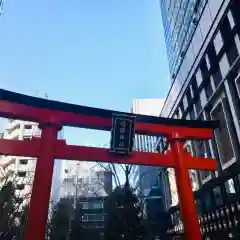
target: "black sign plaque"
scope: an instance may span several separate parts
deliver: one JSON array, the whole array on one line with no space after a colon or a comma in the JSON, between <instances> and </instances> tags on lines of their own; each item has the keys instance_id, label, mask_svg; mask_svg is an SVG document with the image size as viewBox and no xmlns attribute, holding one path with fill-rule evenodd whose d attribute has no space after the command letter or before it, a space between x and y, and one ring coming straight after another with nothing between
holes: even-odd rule
<instances>
[{"instance_id":1,"label":"black sign plaque","mask_svg":"<svg viewBox=\"0 0 240 240\"><path fill-rule=\"evenodd\" d=\"M134 142L135 130L135 116L129 115L113 114L112 122L111 139L111 146L110 151L121 155L127 155L132 152Z\"/></svg>"}]
</instances>

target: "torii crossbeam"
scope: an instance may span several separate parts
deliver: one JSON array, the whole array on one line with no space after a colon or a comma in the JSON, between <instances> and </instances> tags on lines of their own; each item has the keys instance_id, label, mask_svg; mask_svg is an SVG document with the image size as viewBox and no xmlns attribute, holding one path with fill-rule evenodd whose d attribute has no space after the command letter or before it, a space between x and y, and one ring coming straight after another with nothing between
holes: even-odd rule
<instances>
[{"instance_id":1,"label":"torii crossbeam","mask_svg":"<svg viewBox=\"0 0 240 240\"><path fill-rule=\"evenodd\" d=\"M171 119L141 115L136 115L136 133L140 134L156 136L164 136L168 139L171 149L163 153L134 152L129 156L120 156L111 154L108 149L101 148L67 145L65 141L57 139L57 133L64 126L69 126L110 131L112 127L112 115L117 113L122 114L129 115L129 113L124 113L108 110L82 106L48 100L24 95L4 90L0 90L0 117L37 122L42 130L41 138L28 141L11 140L3 139L0 140L0 154L18 156L22 156L37 157L37 162L25 235L25 240L44 240L46 227L51 186L54 162L54 159L63 159L89 161L96 161L145 165L172 167L174 168L185 235L188 240L202 240L199 222L197 217L192 189L188 171L189 169L216 170L216 161L213 159L197 157L193 157L184 150L184 141L188 139L207 140L211 139L213 134L213 129L217 127L218 123L211 121L191 121Z\"/></svg>"}]
</instances>

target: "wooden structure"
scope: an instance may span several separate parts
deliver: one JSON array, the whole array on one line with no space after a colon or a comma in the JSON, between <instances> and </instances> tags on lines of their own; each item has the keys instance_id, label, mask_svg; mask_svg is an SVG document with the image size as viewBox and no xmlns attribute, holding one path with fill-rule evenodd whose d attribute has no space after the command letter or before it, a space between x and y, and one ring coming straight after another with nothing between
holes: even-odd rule
<instances>
[{"instance_id":1,"label":"wooden structure","mask_svg":"<svg viewBox=\"0 0 240 240\"><path fill-rule=\"evenodd\" d=\"M127 156L120 156L109 152L108 149L89 147L67 145L65 141L57 139L58 131L64 126L68 126L102 130L111 131L112 127L112 114L118 114L131 115L131 114L70 104L32 97L4 90L0 90L0 116L7 118L38 122L42 131L41 138L27 141L0 139L0 154L19 156L27 156L37 158L36 171L33 186L27 225L25 236L25 240L43 240L45 237L45 228L47 220L49 202L53 169L54 163L54 159L61 159L108 162L171 167L175 169L176 180L179 197L181 213L186 238L190 240L198 240L202 239L191 186L188 169L216 170L216 161L208 158L193 157L188 153L184 151L184 141L187 139L202 139L207 140L212 138L213 133L213 129L217 126L217 122L190 121L170 119L140 115L135 115L136 121L135 133L139 134L157 136L163 136L167 138L171 148L163 153L135 152Z\"/></svg>"}]
</instances>

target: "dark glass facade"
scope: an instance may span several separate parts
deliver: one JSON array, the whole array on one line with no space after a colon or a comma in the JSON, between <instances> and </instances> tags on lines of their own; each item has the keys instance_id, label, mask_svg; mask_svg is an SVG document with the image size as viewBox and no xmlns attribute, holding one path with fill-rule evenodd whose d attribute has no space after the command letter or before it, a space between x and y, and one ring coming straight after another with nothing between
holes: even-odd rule
<instances>
[{"instance_id":1,"label":"dark glass facade","mask_svg":"<svg viewBox=\"0 0 240 240\"><path fill-rule=\"evenodd\" d=\"M207 0L161 0L160 2L161 6L162 16L165 34L166 43L169 62L170 70L173 79L174 79L184 56L191 40L193 34L202 12L204 6Z\"/></svg>"},{"instance_id":2,"label":"dark glass facade","mask_svg":"<svg viewBox=\"0 0 240 240\"><path fill-rule=\"evenodd\" d=\"M217 161L217 172L197 171L197 179L198 185L196 191L199 200L204 207L202 211L208 211L210 205L207 197L209 193L218 204L220 195L226 203L229 195L235 195L238 187L240 190L240 170L238 166L240 159L240 52L240 17L239 13L240 5L240 0L220 0L192 1L199 4L199 18L196 23L193 18L196 25L191 37L187 44L186 48L180 47L180 51L184 51L184 55L178 56L173 60L171 60L172 54L170 50L171 46L175 44L173 39L169 36L168 29L172 20L174 15L169 12L169 7L171 3L181 7L184 1L180 1L180 5L175 1L161 1L162 14L170 65L172 61L176 61L181 63L172 64L177 68L173 82L160 116L179 119L194 120L220 120L219 128L215 131L213 140L207 141L189 141L185 142L190 146L190 151L193 156L208 157L214 157ZM186 10L185 14L191 18L191 11ZM214 192L219 186L221 189L221 194ZM176 20L182 22L180 17ZM179 43L183 45L178 36Z\"/></svg>"},{"instance_id":3,"label":"dark glass facade","mask_svg":"<svg viewBox=\"0 0 240 240\"><path fill-rule=\"evenodd\" d=\"M187 85L192 81L192 91L197 91L198 85L194 83L202 77L205 79L210 66L220 57L221 52L216 53L216 49L215 45L219 45L217 51L223 47L218 43L227 41L225 36L229 36L229 28L224 29L225 33L221 32L222 37L221 39L217 38L215 43L210 39L214 36L214 31L218 26L217 22L221 21L219 16L219 12L227 7L232 0L199 0L201 1L192 0L186 1L189 8L185 9L184 17L188 18L189 25L185 24L177 14L177 22L180 22L182 27L186 26L187 32L182 43L179 30L170 26L171 21L173 21L173 15L169 7L175 4L174 12L178 6L182 7L185 0L180 1L178 0L160 0L161 6L164 29L170 68L173 77L172 80L172 84L164 105L161 115L165 117L170 117L181 102L179 102L181 96L184 92ZM202 57L199 55L204 55L203 49L206 49L206 45L208 45L208 53L205 60L202 60L201 73L197 74L196 70L200 61L195 59ZM218 82L222 77L218 66L212 69L212 76L214 83L218 84ZM229 49L227 55L227 56L231 63L237 57L235 49ZM212 86L208 84L207 95L212 91ZM195 6L191 11L190 6ZM191 1L193 5L188 5ZM173 68L177 70L172 71ZM215 24L214 29L212 26ZM185 37L189 35L191 37Z\"/></svg>"}]
</instances>

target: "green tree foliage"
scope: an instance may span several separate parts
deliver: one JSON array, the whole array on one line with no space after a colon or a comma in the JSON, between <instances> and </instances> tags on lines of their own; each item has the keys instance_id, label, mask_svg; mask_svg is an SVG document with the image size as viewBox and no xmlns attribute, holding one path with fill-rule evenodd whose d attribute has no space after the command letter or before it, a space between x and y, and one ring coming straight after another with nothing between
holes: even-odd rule
<instances>
[{"instance_id":1,"label":"green tree foliage","mask_svg":"<svg viewBox=\"0 0 240 240\"><path fill-rule=\"evenodd\" d=\"M73 215L73 220L71 222L70 239L71 240L79 240L80 238L80 236L82 236L81 239L83 239L84 234L84 230L81 225L82 223L82 215L83 217L82 205L78 203L76 204L76 208Z\"/></svg>"},{"instance_id":2,"label":"green tree foliage","mask_svg":"<svg viewBox=\"0 0 240 240\"><path fill-rule=\"evenodd\" d=\"M12 182L8 182L1 188L0 193L0 234L4 236L10 235L12 231L10 224L14 208L13 197L14 199L14 188Z\"/></svg>"},{"instance_id":3,"label":"green tree foliage","mask_svg":"<svg viewBox=\"0 0 240 240\"><path fill-rule=\"evenodd\" d=\"M20 240L24 240L24 237L26 226L27 221L28 213L29 206L27 205L26 204L23 208L23 212L22 210L21 214L18 227L17 230L18 228L18 238L16 239Z\"/></svg>"},{"instance_id":4,"label":"green tree foliage","mask_svg":"<svg viewBox=\"0 0 240 240\"><path fill-rule=\"evenodd\" d=\"M71 218L73 211L73 203L72 199L66 198L64 198L59 201L56 205L53 210L51 221L49 225L50 230L49 237L50 240L64 240L68 239L69 232L71 225Z\"/></svg>"},{"instance_id":5,"label":"green tree foliage","mask_svg":"<svg viewBox=\"0 0 240 240\"><path fill-rule=\"evenodd\" d=\"M22 203L22 199L20 199L16 196L15 192L14 183L10 181L4 184L0 190L0 236L8 237L12 237L9 239L12 239L23 240L23 239L26 223L28 207L23 205Z\"/></svg>"},{"instance_id":6,"label":"green tree foliage","mask_svg":"<svg viewBox=\"0 0 240 240\"><path fill-rule=\"evenodd\" d=\"M134 194L127 183L124 187L117 187L107 199L106 202L106 208L107 218L104 235L106 240L113 240L111 239L118 240L122 239L129 240L138 240L143 239L144 234L143 229L141 216L140 211L138 204L138 199L135 194Z\"/></svg>"}]
</instances>

